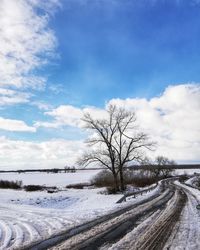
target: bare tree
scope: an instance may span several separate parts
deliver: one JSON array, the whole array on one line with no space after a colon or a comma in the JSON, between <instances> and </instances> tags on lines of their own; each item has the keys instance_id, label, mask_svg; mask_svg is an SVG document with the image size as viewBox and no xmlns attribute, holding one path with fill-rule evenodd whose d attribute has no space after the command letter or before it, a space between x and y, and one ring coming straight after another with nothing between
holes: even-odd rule
<instances>
[{"instance_id":1,"label":"bare tree","mask_svg":"<svg viewBox=\"0 0 200 250\"><path fill-rule=\"evenodd\" d=\"M110 105L107 109L107 118L97 119L93 118L89 113L84 114L83 120L85 124L85 128L93 131L93 134L86 142L92 149L85 153L79 160L79 164L83 165L87 165L93 163L98 163L111 171L113 175L115 186L116 191L120 189L122 192L125 188L124 181L124 174L123 174L125 166L130 162L135 161L140 161L144 156L143 148L151 150L155 143L149 140L148 136L144 133L139 131L136 125L136 116L134 112L125 110L124 108L119 108L114 105Z\"/></svg>"},{"instance_id":2,"label":"bare tree","mask_svg":"<svg viewBox=\"0 0 200 250\"><path fill-rule=\"evenodd\" d=\"M157 156L154 161L146 157L142 162L142 166L146 167L145 171L147 172L158 180L161 178L165 178L171 176L174 170L173 167L177 163L173 160L171 160L166 157L162 156Z\"/></svg>"},{"instance_id":3,"label":"bare tree","mask_svg":"<svg viewBox=\"0 0 200 250\"><path fill-rule=\"evenodd\" d=\"M157 171L161 176L165 178L170 176L173 172L174 171L172 167L177 164L176 163L174 160L167 159L169 158L162 156L157 156L155 160L155 164L157 165Z\"/></svg>"}]
</instances>

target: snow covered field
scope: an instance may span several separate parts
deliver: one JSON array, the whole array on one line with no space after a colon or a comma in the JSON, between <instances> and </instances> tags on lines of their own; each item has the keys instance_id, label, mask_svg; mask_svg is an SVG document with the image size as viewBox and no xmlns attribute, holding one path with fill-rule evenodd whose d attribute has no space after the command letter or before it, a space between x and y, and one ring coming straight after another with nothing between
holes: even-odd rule
<instances>
[{"instance_id":1,"label":"snow covered field","mask_svg":"<svg viewBox=\"0 0 200 250\"><path fill-rule=\"evenodd\" d=\"M50 186L65 187L65 186L70 184L85 183L89 183L92 177L93 177L100 171L98 170L81 170L74 173L42 173L38 172L28 173L0 173L0 180L17 181L15 180L22 181L24 185L43 185Z\"/></svg>"},{"instance_id":2,"label":"snow covered field","mask_svg":"<svg viewBox=\"0 0 200 250\"><path fill-rule=\"evenodd\" d=\"M38 192L31 192L8 190L4 190L0 189L0 211L1 209L0 218L0 249L14 249L30 242L43 239L49 236L71 227L92 219L107 212L108 211L117 207L116 202L122 195L104 195L99 192L103 189L90 189L62 191L52 194L50 194L44 191Z\"/></svg>"},{"instance_id":3,"label":"snow covered field","mask_svg":"<svg viewBox=\"0 0 200 250\"><path fill-rule=\"evenodd\" d=\"M40 239L42 239L88 220L90 220L116 207L116 202L122 195L101 195L102 189L86 189L80 190L70 189L56 193L50 194L45 191L31 192L26 192L22 190L18 190L0 189L0 249L14 249L30 242ZM98 171L83 170L85 171L78 171L75 173L59 173L55 174L49 173L24 173L20 174L16 173L8 173L0 174L0 180L19 180L23 181L23 185L36 184L41 185L63 187L70 184L83 183L89 183L90 180Z\"/></svg>"},{"instance_id":4,"label":"snow covered field","mask_svg":"<svg viewBox=\"0 0 200 250\"><path fill-rule=\"evenodd\" d=\"M179 175L184 174L189 175L193 175L195 173L199 173L200 175L200 169L177 169L179 170L175 170L175 174Z\"/></svg>"}]
</instances>

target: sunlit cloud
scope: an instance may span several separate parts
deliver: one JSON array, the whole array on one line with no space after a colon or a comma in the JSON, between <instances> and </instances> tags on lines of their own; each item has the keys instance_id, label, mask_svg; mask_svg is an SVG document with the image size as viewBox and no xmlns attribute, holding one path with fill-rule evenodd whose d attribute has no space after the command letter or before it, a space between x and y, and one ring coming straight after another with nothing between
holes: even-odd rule
<instances>
[{"instance_id":1,"label":"sunlit cloud","mask_svg":"<svg viewBox=\"0 0 200 250\"><path fill-rule=\"evenodd\" d=\"M179 161L200 161L200 118L199 114L200 106L200 84L180 84L182 85L171 86L167 87L163 94L150 100L144 99L114 99L109 102L110 103L125 107L135 111L138 119L138 123L142 128L146 132L155 140L159 143L155 153L168 156L169 157Z\"/></svg>"}]
</instances>

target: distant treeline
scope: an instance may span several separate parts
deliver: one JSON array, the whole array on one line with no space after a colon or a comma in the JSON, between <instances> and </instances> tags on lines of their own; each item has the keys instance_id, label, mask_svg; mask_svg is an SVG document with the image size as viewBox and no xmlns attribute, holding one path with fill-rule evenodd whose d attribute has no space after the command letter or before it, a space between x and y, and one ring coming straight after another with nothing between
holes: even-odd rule
<instances>
[{"instance_id":1,"label":"distant treeline","mask_svg":"<svg viewBox=\"0 0 200 250\"><path fill-rule=\"evenodd\" d=\"M36 172L53 173L72 173L76 172L77 169L74 167L67 167L63 168L59 168L43 169L31 169L15 170L0 170L0 173L25 173Z\"/></svg>"},{"instance_id":2,"label":"distant treeline","mask_svg":"<svg viewBox=\"0 0 200 250\"><path fill-rule=\"evenodd\" d=\"M160 169L175 169L173 170L180 169L200 169L200 164L183 164L167 165L155 165L151 164L153 165L145 165L139 166L141 165L135 166L130 166L127 168L134 168L136 170L144 169L146 170L159 168Z\"/></svg>"},{"instance_id":3,"label":"distant treeline","mask_svg":"<svg viewBox=\"0 0 200 250\"><path fill-rule=\"evenodd\" d=\"M65 168L60 168L42 169L33 169L15 170L0 170L0 173L28 173L35 172L52 173L73 173L77 171L77 170L81 171L86 170L101 170L106 168L85 168L67 167L63 167ZM126 167L126 168L134 170L142 170L142 169L146 170L158 168L163 169L186 169L199 169L200 171L200 164L177 164L175 165L168 165L164 166L152 165L133 165Z\"/></svg>"}]
</instances>

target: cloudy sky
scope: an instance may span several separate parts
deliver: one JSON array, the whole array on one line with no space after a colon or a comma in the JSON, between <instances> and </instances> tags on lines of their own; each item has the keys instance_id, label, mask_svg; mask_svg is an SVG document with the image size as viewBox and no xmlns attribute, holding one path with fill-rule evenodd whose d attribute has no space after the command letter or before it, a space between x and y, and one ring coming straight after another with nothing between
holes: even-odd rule
<instances>
[{"instance_id":1,"label":"cloudy sky","mask_svg":"<svg viewBox=\"0 0 200 250\"><path fill-rule=\"evenodd\" d=\"M50 0L46 1L38 0L0 0L0 169L55 167L62 167L67 164L72 164L85 148L83 141L87 135L80 129L80 119L85 111L101 113L110 102L136 111L138 122L144 131L148 133L158 142L157 149L153 154L157 156L161 154L182 163L200 163L200 1L190 0Z\"/></svg>"}]
</instances>

